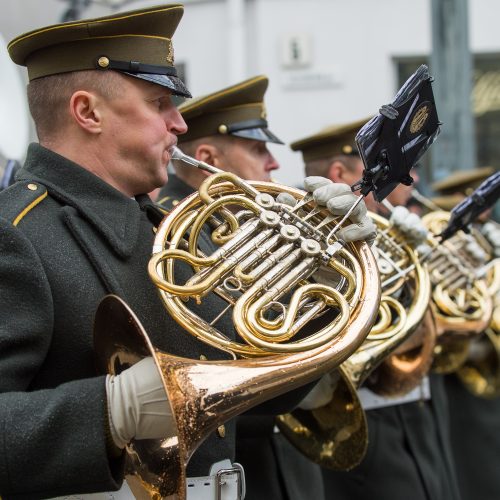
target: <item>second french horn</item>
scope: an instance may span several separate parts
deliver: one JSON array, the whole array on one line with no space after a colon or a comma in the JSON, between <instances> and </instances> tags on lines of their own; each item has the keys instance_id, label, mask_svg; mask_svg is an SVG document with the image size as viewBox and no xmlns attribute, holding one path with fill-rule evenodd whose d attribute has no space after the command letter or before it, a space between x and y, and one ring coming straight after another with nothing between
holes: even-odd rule
<instances>
[{"instance_id":1,"label":"second french horn","mask_svg":"<svg viewBox=\"0 0 500 500\"><path fill-rule=\"evenodd\" d=\"M324 467L336 470L348 470L358 465L365 455L368 439L368 431L364 413L356 391L363 384L386 396L395 396L404 394L419 384L431 365L433 348L435 343L435 330L432 323L424 330L424 338L416 349L417 354L409 353L395 354L396 349L408 339L419 325L427 313L431 289L428 272L412 247L408 245L403 234L385 218L371 213L379 231L373 248L380 274L382 295L377 320L364 342L341 366L332 376L336 381L334 393L330 401L324 406L311 410L297 409L289 414L279 416L276 424L292 444L310 459ZM377 376L369 380L378 366Z\"/></svg>"}]
</instances>

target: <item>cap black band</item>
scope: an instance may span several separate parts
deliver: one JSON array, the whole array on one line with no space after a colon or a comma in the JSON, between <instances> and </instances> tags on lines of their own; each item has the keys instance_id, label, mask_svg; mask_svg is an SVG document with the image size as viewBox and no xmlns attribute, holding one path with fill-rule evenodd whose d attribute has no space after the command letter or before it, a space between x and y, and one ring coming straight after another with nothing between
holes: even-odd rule
<instances>
[{"instance_id":1,"label":"cap black band","mask_svg":"<svg viewBox=\"0 0 500 500\"><path fill-rule=\"evenodd\" d=\"M111 60L106 58L106 64L102 65L99 61L102 61L103 57L101 57L96 60L96 68L102 70L107 70L109 69L134 73L157 74L171 76L177 76L177 72L175 66L166 66L146 64L135 61L121 61Z\"/></svg>"},{"instance_id":2,"label":"cap black band","mask_svg":"<svg viewBox=\"0 0 500 500\"><path fill-rule=\"evenodd\" d=\"M262 119L256 119L252 120L248 120L236 123L230 124L232 125L227 125L227 132L228 134L242 130L254 128L267 128L268 124L266 120Z\"/></svg>"}]
</instances>

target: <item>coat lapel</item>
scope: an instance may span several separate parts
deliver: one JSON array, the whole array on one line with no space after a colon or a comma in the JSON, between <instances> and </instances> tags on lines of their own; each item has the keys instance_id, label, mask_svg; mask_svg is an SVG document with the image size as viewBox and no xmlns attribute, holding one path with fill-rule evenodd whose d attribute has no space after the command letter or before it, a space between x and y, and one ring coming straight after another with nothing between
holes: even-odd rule
<instances>
[{"instance_id":1,"label":"coat lapel","mask_svg":"<svg viewBox=\"0 0 500 500\"><path fill-rule=\"evenodd\" d=\"M106 259L103 258L103 254L97 251L98 248L92 240L92 236L89 232L87 222L82 219L74 208L66 205L62 210L64 220L69 230L89 261L99 277L108 293L124 296L124 292L116 277Z\"/></svg>"}]
</instances>

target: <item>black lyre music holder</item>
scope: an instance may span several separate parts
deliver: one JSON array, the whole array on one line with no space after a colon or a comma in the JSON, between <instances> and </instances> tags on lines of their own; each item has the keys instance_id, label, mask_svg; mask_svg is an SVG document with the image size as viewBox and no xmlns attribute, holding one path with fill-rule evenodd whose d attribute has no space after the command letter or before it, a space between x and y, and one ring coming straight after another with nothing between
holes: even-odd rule
<instances>
[{"instance_id":1,"label":"black lyre music holder","mask_svg":"<svg viewBox=\"0 0 500 500\"><path fill-rule=\"evenodd\" d=\"M385 105L380 108L379 113L361 128L355 138L357 146L365 167L362 179L351 187L353 191L360 190L363 196L372 191L376 201L381 202L399 183L410 185L414 182L409 172L427 150L439 134L440 128L432 87L432 78L429 74L427 66L421 65L399 90L392 104Z\"/></svg>"},{"instance_id":2,"label":"black lyre music holder","mask_svg":"<svg viewBox=\"0 0 500 500\"><path fill-rule=\"evenodd\" d=\"M447 227L442 232L439 236L441 237L441 241L448 239L460 230L468 232L468 226L483 212L494 205L500 197L500 172L496 172L485 180L472 194L463 200L452 209Z\"/></svg>"}]
</instances>

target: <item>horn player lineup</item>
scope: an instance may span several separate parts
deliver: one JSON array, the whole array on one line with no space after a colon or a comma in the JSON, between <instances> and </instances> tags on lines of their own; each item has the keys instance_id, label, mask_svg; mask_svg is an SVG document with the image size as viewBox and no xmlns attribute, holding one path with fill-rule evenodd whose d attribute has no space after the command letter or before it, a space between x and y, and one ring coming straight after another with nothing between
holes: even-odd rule
<instances>
[{"instance_id":1,"label":"horn player lineup","mask_svg":"<svg viewBox=\"0 0 500 500\"><path fill-rule=\"evenodd\" d=\"M17 36L6 45L10 61L27 68L27 100L38 140L28 145L22 168L12 153L0 190L0 317L1 499L76 498L80 499L297 500L357 499L466 500L474 478L462 472L466 438L461 439L460 417L478 404L486 409L500 398L500 228L491 213L500 194L500 175L492 168L450 177L434 186L443 197L429 198L417 191L418 165L443 129L428 67L421 64L389 102L367 118L325 128L289 145L303 156L305 176L299 187L277 183L270 174L280 166L267 146L284 144L269 128L264 98L269 82L265 75L256 76L206 95L192 96L174 63L173 37L185 9L178 3L45 26ZM457 202L447 207L448 194Z\"/></svg>"}]
</instances>

